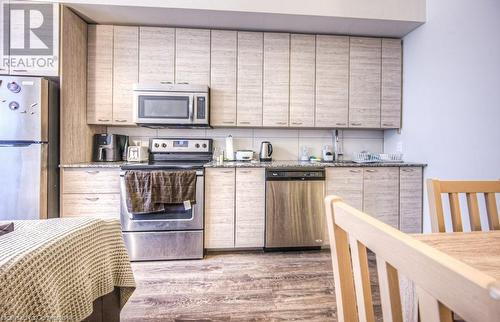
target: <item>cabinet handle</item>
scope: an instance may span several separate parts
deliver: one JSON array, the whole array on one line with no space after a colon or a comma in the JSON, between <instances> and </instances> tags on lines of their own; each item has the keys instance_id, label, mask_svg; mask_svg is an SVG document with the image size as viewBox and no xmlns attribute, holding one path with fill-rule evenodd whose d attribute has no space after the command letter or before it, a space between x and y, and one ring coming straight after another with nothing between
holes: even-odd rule
<instances>
[{"instance_id":1,"label":"cabinet handle","mask_svg":"<svg viewBox=\"0 0 500 322\"><path fill-rule=\"evenodd\" d=\"M13 69L14 72L29 72L25 69Z\"/></svg>"},{"instance_id":2,"label":"cabinet handle","mask_svg":"<svg viewBox=\"0 0 500 322\"><path fill-rule=\"evenodd\" d=\"M6 68L0 68L0 70L6 70Z\"/></svg>"},{"instance_id":3,"label":"cabinet handle","mask_svg":"<svg viewBox=\"0 0 500 322\"><path fill-rule=\"evenodd\" d=\"M184 82L178 82L175 84L189 84L189 82L188 82L182 81Z\"/></svg>"},{"instance_id":4,"label":"cabinet handle","mask_svg":"<svg viewBox=\"0 0 500 322\"><path fill-rule=\"evenodd\" d=\"M99 122L108 122L111 120L107 119L98 119Z\"/></svg>"},{"instance_id":5,"label":"cabinet handle","mask_svg":"<svg viewBox=\"0 0 500 322\"><path fill-rule=\"evenodd\" d=\"M347 123L343 123L337 122L336 125L341 126L345 126L346 124Z\"/></svg>"},{"instance_id":6,"label":"cabinet handle","mask_svg":"<svg viewBox=\"0 0 500 322\"><path fill-rule=\"evenodd\" d=\"M160 84L172 84L172 82L170 81L160 81Z\"/></svg>"},{"instance_id":7,"label":"cabinet handle","mask_svg":"<svg viewBox=\"0 0 500 322\"><path fill-rule=\"evenodd\" d=\"M240 121L239 124L250 124L250 122L248 121Z\"/></svg>"},{"instance_id":8,"label":"cabinet handle","mask_svg":"<svg viewBox=\"0 0 500 322\"><path fill-rule=\"evenodd\" d=\"M413 169L402 169L402 171L407 172L412 172L415 170Z\"/></svg>"},{"instance_id":9,"label":"cabinet handle","mask_svg":"<svg viewBox=\"0 0 500 322\"><path fill-rule=\"evenodd\" d=\"M386 126L394 126L394 124L392 123L384 123L381 125Z\"/></svg>"},{"instance_id":10,"label":"cabinet handle","mask_svg":"<svg viewBox=\"0 0 500 322\"><path fill-rule=\"evenodd\" d=\"M361 171L362 170L357 170L351 169L350 172L355 173L360 173Z\"/></svg>"},{"instance_id":11,"label":"cabinet handle","mask_svg":"<svg viewBox=\"0 0 500 322\"><path fill-rule=\"evenodd\" d=\"M366 171L372 173L377 172L377 170L371 169L366 169Z\"/></svg>"},{"instance_id":12,"label":"cabinet handle","mask_svg":"<svg viewBox=\"0 0 500 322\"><path fill-rule=\"evenodd\" d=\"M350 124L353 126L360 126L363 124L359 122L351 122Z\"/></svg>"},{"instance_id":13,"label":"cabinet handle","mask_svg":"<svg viewBox=\"0 0 500 322\"><path fill-rule=\"evenodd\" d=\"M240 173L244 173L247 174L252 172L249 170L239 170Z\"/></svg>"},{"instance_id":14,"label":"cabinet handle","mask_svg":"<svg viewBox=\"0 0 500 322\"><path fill-rule=\"evenodd\" d=\"M221 123L226 124L233 124L236 122L232 121L224 121Z\"/></svg>"},{"instance_id":15,"label":"cabinet handle","mask_svg":"<svg viewBox=\"0 0 500 322\"><path fill-rule=\"evenodd\" d=\"M116 119L115 122L124 123L122 122L126 122L129 120L123 119Z\"/></svg>"},{"instance_id":16,"label":"cabinet handle","mask_svg":"<svg viewBox=\"0 0 500 322\"><path fill-rule=\"evenodd\" d=\"M94 202L99 200L99 197L86 197L85 199L89 201L90 201Z\"/></svg>"},{"instance_id":17,"label":"cabinet handle","mask_svg":"<svg viewBox=\"0 0 500 322\"><path fill-rule=\"evenodd\" d=\"M286 122L275 122L275 124L280 125L285 125L288 123Z\"/></svg>"},{"instance_id":18,"label":"cabinet handle","mask_svg":"<svg viewBox=\"0 0 500 322\"><path fill-rule=\"evenodd\" d=\"M297 125L301 125L304 123L302 122L292 122L292 124Z\"/></svg>"},{"instance_id":19,"label":"cabinet handle","mask_svg":"<svg viewBox=\"0 0 500 322\"><path fill-rule=\"evenodd\" d=\"M226 171L221 171L221 173L230 174L228 173L233 173L233 171L231 170L227 171L229 170L224 170Z\"/></svg>"},{"instance_id":20,"label":"cabinet handle","mask_svg":"<svg viewBox=\"0 0 500 322\"><path fill-rule=\"evenodd\" d=\"M88 174L97 174L101 171L95 170L90 170L86 171Z\"/></svg>"}]
</instances>

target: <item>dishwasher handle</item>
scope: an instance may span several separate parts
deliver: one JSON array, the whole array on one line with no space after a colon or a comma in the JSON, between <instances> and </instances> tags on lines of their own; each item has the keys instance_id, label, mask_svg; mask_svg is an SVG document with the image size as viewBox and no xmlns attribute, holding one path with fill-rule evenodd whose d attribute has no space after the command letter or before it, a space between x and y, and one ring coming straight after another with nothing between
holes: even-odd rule
<instances>
[{"instance_id":1,"label":"dishwasher handle","mask_svg":"<svg viewBox=\"0 0 500 322\"><path fill-rule=\"evenodd\" d=\"M319 170L274 170L270 169L266 171L266 181L325 181L325 172L323 169Z\"/></svg>"}]
</instances>

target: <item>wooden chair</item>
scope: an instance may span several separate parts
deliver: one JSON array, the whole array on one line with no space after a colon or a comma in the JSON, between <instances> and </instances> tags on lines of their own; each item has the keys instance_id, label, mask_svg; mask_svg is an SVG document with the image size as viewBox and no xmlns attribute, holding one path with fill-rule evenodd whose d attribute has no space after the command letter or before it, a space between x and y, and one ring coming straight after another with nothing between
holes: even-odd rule
<instances>
[{"instance_id":1,"label":"wooden chair","mask_svg":"<svg viewBox=\"0 0 500 322\"><path fill-rule=\"evenodd\" d=\"M445 223L445 212L443 208L442 194L448 194L450 206L450 213L453 232L459 232L463 231L463 227L459 196L460 192L466 194L467 204L470 226L472 231L488 230L488 227L481 227L480 213L477 194L484 194L487 215L489 226L489 230L500 230L500 225L497 206L495 193L500 193L500 180L480 181L445 181L434 179L427 179L428 198L430 207L431 225L432 232L446 232Z\"/></svg>"},{"instance_id":2,"label":"wooden chair","mask_svg":"<svg viewBox=\"0 0 500 322\"><path fill-rule=\"evenodd\" d=\"M325 200L327 222L331 248L337 306L337 317L340 322L375 321L367 257L367 249L371 250L376 257L383 321L403 321L399 282L399 274L403 275L414 283L417 291L421 321L427 322L444 321L449 322L453 320L451 310L461 315L466 321L498 322L500 315L500 302L491 297L489 291L499 291L493 286L495 279L421 242L410 236L348 205L337 196L328 196Z\"/></svg>"}]
</instances>

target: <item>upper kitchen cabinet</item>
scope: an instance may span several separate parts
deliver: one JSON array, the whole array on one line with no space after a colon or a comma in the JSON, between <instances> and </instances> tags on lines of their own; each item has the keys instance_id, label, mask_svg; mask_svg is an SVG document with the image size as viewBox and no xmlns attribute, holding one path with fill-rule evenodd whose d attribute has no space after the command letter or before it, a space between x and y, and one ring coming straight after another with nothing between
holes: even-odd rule
<instances>
[{"instance_id":1,"label":"upper kitchen cabinet","mask_svg":"<svg viewBox=\"0 0 500 322\"><path fill-rule=\"evenodd\" d=\"M237 86L237 125L244 127L257 127L262 126L262 103L263 91L262 87L263 69L263 33L257 32L238 32L238 41Z\"/></svg>"},{"instance_id":2,"label":"upper kitchen cabinet","mask_svg":"<svg viewBox=\"0 0 500 322\"><path fill-rule=\"evenodd\" d=\"M287 127L289 115L289 94L290 50L290 35L286 33L264 33L263 93L263 126L276 127Z\"/></svg>"},{"instance_id":3,"label":"upper kitchen cabinet","mask_svg":"<svg viewBox=\"0 0 500 322\"><path fill-rule=\"evenodd\" d=\"M139 77L138 79L140 83L146 82L159 83L173 83L174 79L175 29L171 28L145 27L139 27Z\"/></svg>"},{"instance_id":4,"label":"upper kitchen cabinet","mask_svg":"<svg viewBox=\"0 0 500 322\"><path fill-rule=\"evenodd\" d=\"M210 30L198 29L185 29L181 28L175 30L175 83L185 83L205 85L210 85Z\"/></svg>"},{"instance_id":5,"label":"upper kitchen cabinet","mask_svg":"<svg viewBox=\"0 0 500 322\"><path fill-rule=\"evenodd\" d=\"M211 103L210 107L211 117L210 124L213 126L236 126L236 83L237 41L237 31L211 30L211 52L210 81L211 86L210 93L210 97Z\"/></svg>"},{"instance_id":6,"label":"upper kitchen cabinet","mask_svg":"<svg viewBox=\"0 0 500 322\"><path fill-rule=\"evenodd\" d=\"M380 128L381 104L381 38L372 38L350 37L350 66L349 89L349 127L376 128Z\"/></svg>"},{"instance_id":7,"label":"upper kitchen cabinet","mask_svg":"<svg viewBox=\"0 0 500 322\"><path fill-rule=\"evenodd\" d=\"M402 65L402 48L400 39L382 39L382 55L381 78L381 128L401 128L401 103Z\"/></svg>"},{"instance_id":8,"label":"upper kitchen cabinet","mask_svg":"<svg viewBox=\"0 0 500 322\"><path fill-rule=\"evenodd\" d=\"M139 42L139 28L128 26L115 26L113 36L113 124L120 125L133 125L133 85L138 82L138 58L139 50L138 46Z\"/></svg>"},{"instance_id":9,"label":"upper kitchen cabinet","mask_svg":"<svg viewBox=\"0 0 500 322\"><path fill-rule=\"evenodd\" d=\"M291 127L314 127L314 122L315 82L316 41L314 35L291 34L290 39L290 101L289 118Z\"/></svg>"},{"instance_id":10,"label":"upper kitchen cabinet","mask_svg":"<svg viewBox=\"0 0 500 322\"><path fill-rule=\"evenodd\" d=\"M338 36L316 35L316 96L315 127L327 127L331 128L338 127L347 127L348 123L349 105L349 37L343 36Z\"/></svg>"},{"instance_id":11,"label":"upper kitchen cabinet","mask_svg":"<svg viewBox=\"0 0 500 322\"><path fill-rule=\"evenodd\" d=\"M29 3L29 6L21 2L17 2L11 1L7 6L7 1L1 3L0 13L2 18L2 26L9 29L6 34L2 28L1 42L0 46L1 52L0 74L4 74L28 76L59 76L60 40L59 42L60 24L60 5L49 3ZM26 20L31 11L37 13L31 21ZM28 45L25 40L28 33L30 34L30 40ZM7 17L5 22L3 17ZM35 27L30 25L35 23Z\"/></svg>"},{"instance_id":12,"label":"upper kitchen cabinet","mask_svg":"<svg viewBox=\"0 0 500 322\"><path fill-rule=\"evenodd\" d=\"M87 69L87 124L112 124L113 118L113 31L114 27L110 25L88 25L88 46Z\"/></svg>"}]
</instances>

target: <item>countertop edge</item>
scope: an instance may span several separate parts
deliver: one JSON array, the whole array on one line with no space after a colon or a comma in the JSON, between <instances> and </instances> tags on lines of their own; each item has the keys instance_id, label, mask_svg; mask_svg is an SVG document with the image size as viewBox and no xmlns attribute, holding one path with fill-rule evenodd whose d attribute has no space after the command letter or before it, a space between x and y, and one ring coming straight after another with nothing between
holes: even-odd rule
<instances>
[{"instance_id":1,"label":"countertop edge","mask_svg":"<svg viewBox=\"0 0 500 322\"><path fill-rule=\"evenodd\" d=\"M326 162L312 162L308 163L291 161L274 161L272 162L258 162L254 163L246 162L223 162L225 163L210 162L204 165L204 168L287 168L285 167L294 168L311 168L348 167L425 167L428 165L424 163L411 162L391 163L390 162L384 163L366 163L344 162L336 162L332 163ZM119 169L122 165L131 164L127 162L90 162L84 163L63 164L59 165L59 168L102 168ZM140 165L140 163L134 163L134 165Z\"/></svg>"}]
</instances>

